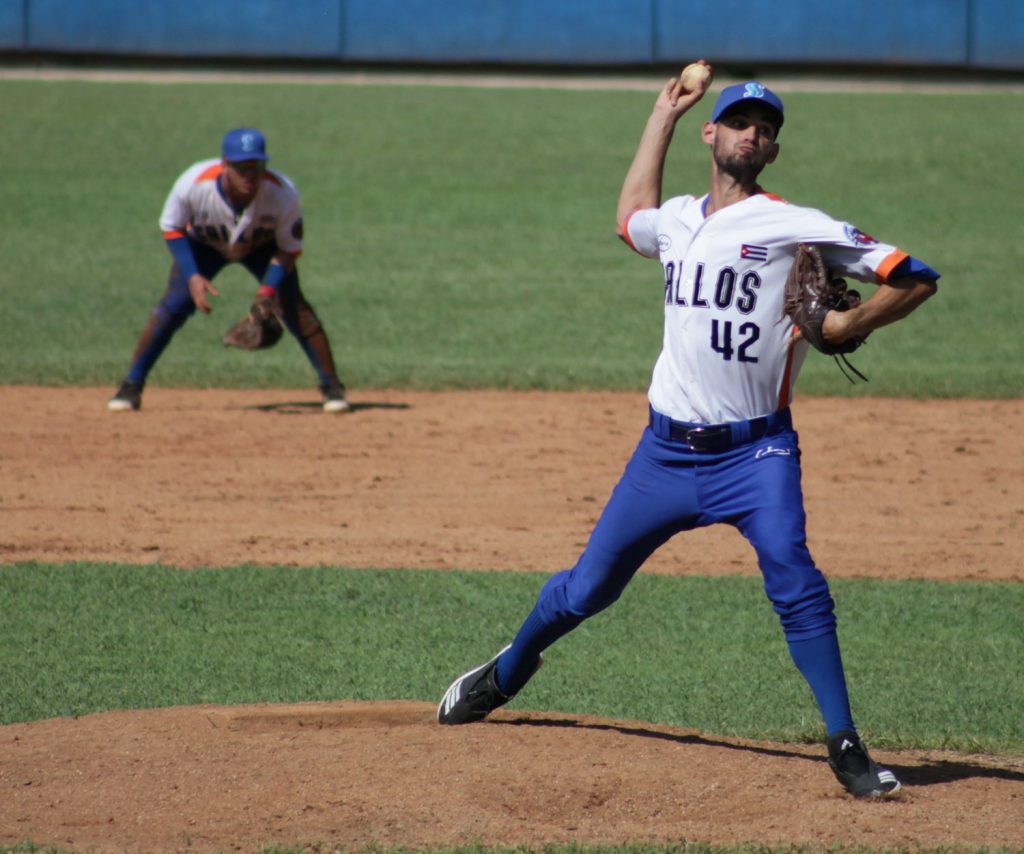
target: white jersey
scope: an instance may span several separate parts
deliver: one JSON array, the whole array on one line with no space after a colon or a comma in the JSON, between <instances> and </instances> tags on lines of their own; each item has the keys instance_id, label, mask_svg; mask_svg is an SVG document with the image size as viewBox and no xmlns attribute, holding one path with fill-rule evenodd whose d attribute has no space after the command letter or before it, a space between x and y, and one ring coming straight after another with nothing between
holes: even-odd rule
<instances>
[{"instance_id":1,"label":"white jersey","mask_svg":"<svg viewBox=\"0 0 1024 854\"><path fill-rule=\"evenodd\" d=\"M748 420L786 407L809 345L804 340L793 344L794 322L783 313L784 285L799 243L817 244L827 265L841 276L882 284L907 254L817 210L793 205L774 195L761 193L705 216L706 197L681 196L666 201L660 208L638 210L628 217L623 231L629 245L641 255L661 260L665 276L665 318L663 348L653 371L648 399L655 410L679 421L709 423Z\"/></svg>"},{"instance_id":2,"label":"white jersey","mask_svg":"<svg viewBox=\"0 0 1024 854\"><path fill-rule=\"evenodd\" d=\"M298 192L290 180L281 173L267 169L264 173L256 197L243 211L236 212L222 191L218 179L225 169L221 160L213 159L192 164L175 182L165 203L160 219L160 228L168 239L185 235L214 248L230 260L238 260L256 248L272 241L283 251L296 255L302 251L302 220Z\"/></svg>"}]
</instances>

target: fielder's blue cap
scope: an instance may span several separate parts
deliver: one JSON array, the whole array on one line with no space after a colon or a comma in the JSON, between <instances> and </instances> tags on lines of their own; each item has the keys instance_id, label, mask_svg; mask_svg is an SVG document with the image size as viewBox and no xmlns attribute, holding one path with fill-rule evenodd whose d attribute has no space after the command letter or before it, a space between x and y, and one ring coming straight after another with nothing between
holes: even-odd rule
<instances>
[{"instance_id":1,"label":"fielder's blue cap","mask_svg":"<svg viewBox=\"0 0 1024 854\"><path fill-rule=\"evenodd\" d=\"M260 131L250 128L239 128L229 131L224 137L222 147L222 156L225 161L270 160L266 152L266 141L264 136Z\"/></svg>"},{"instance_id":2,"label":"fielder's blue cap","mask_svg":"<svg viewBox=\"0 0 1024 854\"><path fill-rule=\"evenodd\" d=\"M769 107L777 113L777 125L780 129L784 120L784 108L781 98L762 84L755 80L726 87L721 92L714 107L711 118L711 122L718 122L725 112L739 103L749 101L757 101Z\"/></svg>"}]
</instances>

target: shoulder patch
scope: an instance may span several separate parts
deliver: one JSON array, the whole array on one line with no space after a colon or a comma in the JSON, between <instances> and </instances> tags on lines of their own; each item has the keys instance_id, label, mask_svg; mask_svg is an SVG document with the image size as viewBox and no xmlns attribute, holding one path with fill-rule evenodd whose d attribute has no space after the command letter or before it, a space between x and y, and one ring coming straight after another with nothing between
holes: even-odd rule
<instances>
[{"instance_id":1,"label":"shoulder patch","mask_svg":"<svg viewBox=\"0 0 1024 854\"><path fill-rule=\"evenodd\" d=\"M849 223L845 223L843 227L846 236L850 242L860 246L870 246L878 243L877 239L870 235L862 231Z\"/></svg>"}]
</instances>

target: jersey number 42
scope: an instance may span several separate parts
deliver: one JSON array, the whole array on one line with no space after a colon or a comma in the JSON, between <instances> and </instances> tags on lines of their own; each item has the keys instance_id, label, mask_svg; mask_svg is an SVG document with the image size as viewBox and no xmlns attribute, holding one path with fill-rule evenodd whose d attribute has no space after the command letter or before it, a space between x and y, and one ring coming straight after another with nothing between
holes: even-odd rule
<instances>
[{"instance_id":1,"label":"jersey number 42","mask_svg":"<svg viewBox=\"0 0 1024 854\"><path fill-rule=\"evenodd\" d=\"M712 350L721 354L724 360L730 361L735 353L738 361L756 363L759 359L750 353L749 349L757 342L760 336L759 326L751 322L745 322L738 325L735 350L734 348L733 321L713 319L711 323L711 346Z\"/></svg>"}]
</instances>

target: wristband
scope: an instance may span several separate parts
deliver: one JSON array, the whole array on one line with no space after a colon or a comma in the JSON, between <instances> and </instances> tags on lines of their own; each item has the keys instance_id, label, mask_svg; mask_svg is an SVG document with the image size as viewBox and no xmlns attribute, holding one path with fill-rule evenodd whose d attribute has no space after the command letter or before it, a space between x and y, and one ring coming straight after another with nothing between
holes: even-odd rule
<instances>
[{"instance_id":1,"label":"wristband","mask_svg":"<svg viewBox=\"0 0 1024 854\"><path fill-rule=\"evenodd\" d=\"M167 245L186 283L190 280L192 276L199 272L188 237L182 235L165 239Z\"/></svg>"},{"instance_id":2,"label":"wristband","mask_svg":"<svg viewBox=\"0 0 1024 854\"><path fill-rule=\"evenodd\" d=\"M287 277L288 273L283 265L271 263L265 272L261 282L261 288L269 288L275 292L279 286Z\"/></svg>"}]
</instances>

